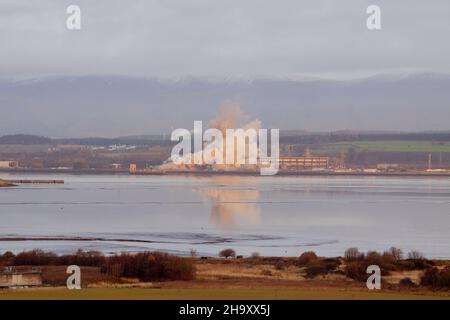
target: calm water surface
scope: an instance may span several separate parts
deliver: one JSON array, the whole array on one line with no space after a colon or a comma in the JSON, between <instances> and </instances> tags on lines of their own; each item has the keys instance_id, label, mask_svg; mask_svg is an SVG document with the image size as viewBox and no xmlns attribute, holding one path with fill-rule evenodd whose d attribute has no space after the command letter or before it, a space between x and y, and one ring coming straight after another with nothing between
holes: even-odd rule
<instances>
[{"instance_id":1,"label":"calm water surface","mask_svg":"<svg viewBox=\"0 0 450 320\"><path fill-rule=\"evenodd\" d=\"M326 256L342 255L346 248L355 246L363 250L383 250L395 245L405 251L418 250L431 258L450 258L450 179L442 178L322 177L213 177L147 176L35 175L31 176L2 174L1 178L65 179L65 185L22 185L17 187L0 189L0 238L50 236L69 238L74 236L89 239L84 241L58 240L0 241L0 251L12 250L16 252L36 248L63 253L72 252L79 248L102 251L106 253L123 251L162 250L178 254L188 254L192 248L200 255L216 255L219 250L230 247L245 256L257 251L262 255L299 255L302 251L311 250Z\"/></svg>"}]
</instances>

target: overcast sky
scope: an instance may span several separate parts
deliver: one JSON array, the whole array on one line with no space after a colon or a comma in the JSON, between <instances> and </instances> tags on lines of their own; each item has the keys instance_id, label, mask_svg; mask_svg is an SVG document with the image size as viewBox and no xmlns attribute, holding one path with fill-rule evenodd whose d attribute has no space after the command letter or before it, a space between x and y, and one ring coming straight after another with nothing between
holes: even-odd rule
<instances>
[{"instance_id":1,"label":"overcast sky","mask_svg":"<svg viewBox=\"0 0 450 320\"><path fill-rule=\"evenodd\" d=\"M387 73L426 71L448 73L450 69L450 0L425 1L421 0L348 0L344 1L328 0L218 0L69 0L0 0L0 77L31 77L45 75L112 74L155 77L200 76L305 76L348 77ZM70 31L66 29L66 7L71 4L80 5L82 12L82 31ZM366 9L369 4L378 4L382 10L382 31L369 31L366 27Z\"/></svg>"}]
</instances>

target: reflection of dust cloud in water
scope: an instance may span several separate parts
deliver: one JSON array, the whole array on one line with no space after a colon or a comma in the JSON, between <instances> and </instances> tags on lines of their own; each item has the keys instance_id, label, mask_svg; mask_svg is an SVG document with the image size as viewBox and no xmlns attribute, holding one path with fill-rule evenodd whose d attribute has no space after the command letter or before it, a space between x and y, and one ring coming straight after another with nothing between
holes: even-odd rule
<instances>
[{"instance_id":1,"label":"reflection of dust cloud in water","mask_svg":"<svg viewBox=\"0 0 450 320\"><path fill-rule=\"evenodd\" d=\"M237 177L214 177L211 181L211 185L198 191L202 196L212 204L211 213L211 222L216 225L225 229L236 229L239 224L258 224L260 220L260 213L257 201L259 197L259 192L255 189L251 182L246 181L245 183Z\"/></svg>"}]
</instances>

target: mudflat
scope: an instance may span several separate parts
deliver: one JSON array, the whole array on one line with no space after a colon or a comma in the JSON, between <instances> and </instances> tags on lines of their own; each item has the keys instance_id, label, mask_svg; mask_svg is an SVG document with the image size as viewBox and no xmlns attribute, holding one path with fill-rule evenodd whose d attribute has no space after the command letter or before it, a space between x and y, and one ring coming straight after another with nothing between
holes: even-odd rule
<instances>
[{"instance_id":1,"label":"mudflat","mask_svg":"<svg viewBox=\"0 0 450 320\"><path fill-rule=\"evenodd\" d=\"M0 179L0 187L8 187L15 186L14 184L6 180L4 180Z\"/></svg>"}]
</instances>

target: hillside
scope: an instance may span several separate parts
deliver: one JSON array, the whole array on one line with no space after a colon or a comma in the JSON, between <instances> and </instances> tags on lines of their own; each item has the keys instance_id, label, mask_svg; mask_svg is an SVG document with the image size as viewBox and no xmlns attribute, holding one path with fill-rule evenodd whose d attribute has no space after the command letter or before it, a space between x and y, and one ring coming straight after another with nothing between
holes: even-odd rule
<instances>
[{"instance_id":1,"label":"hillside","mask_svg":"<svg viewBox=\"0 0 450 320\"><path fill-rule=\"evenodd\" d=\"M238 103L251 120L256 118L262 121L263 127L326 132L342 130L441 131L450 129L450 110L447 105L450 100L450 76L434 74L416 74L404 76L383 76L352 80L294 79L257 78L245 80L190 78L173 81L157 79L111 76L50 77L19 81L0 80L1 104L9 109L0 119L0 135L17 132L57 137L108 137L168 133L174 128L191 128L194 120L202 120L206 123L216 115L220 106L226 101Z\"/></svg>"}]
</instances>

